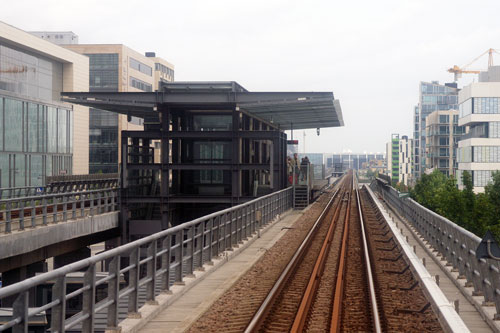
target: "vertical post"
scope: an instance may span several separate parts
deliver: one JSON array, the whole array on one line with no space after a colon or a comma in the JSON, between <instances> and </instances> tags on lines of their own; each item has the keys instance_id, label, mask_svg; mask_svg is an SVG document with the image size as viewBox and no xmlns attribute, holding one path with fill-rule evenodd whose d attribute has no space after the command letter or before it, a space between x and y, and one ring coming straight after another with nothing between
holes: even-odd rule
<instances>
[{"instance_id":1,"label":"vertical post","mask_svg":"<svg viewBox=\"0 0 500 333\"><path fill-rule=\"evenodd\" d=\"M81 194L80 195L80 209L81 217L84 217L85 215L85 195L87 194L83 193Z\"/></svg>"},{"instance_id":2,"label":"vertical post","mask_svg":"<svg viewBox=\"0 0 500 333\"><path fill-rule=\"evenodd\" d=\"M24 206L25 204L23 200L21 200L18 202L19 218L19 228L20 230L24 230Z\"/></svg>"},{"instance_id":3,"label":"vertical post","mask_svg":"<svg viewBox=\"0 0 500 333\"><path fill-rule=\"evenodd\" d=\"M68 198L65 194L62 199L63 199L63 216L62 220L65 221L67 221L67 198Z\"/></svg>"},{"instance_id":4,"label":"vertical post","mask_svg":"<svg viewBox=\"0 0 500 333\"><path fill-rule=\"evenodd\" d=\"M205 220L201 222L200 229L201 227L200 234L200 241L199 239L200 245L200 254L199 256L200 258L198 267L203 267L204 261L204 250L206 242L206 234L205 236L206 230L206 226L209 222L209 220Z\"/></svg>"},{"instance_id":5,"label":"vertical post","mask_svg":"<svg viewBox=\"0 0 500 333\"><path fill-rule=\"evenodd\" d=\"M93 216L94 214L94 197L92 192L89 192L88 194L90 201L89 212L89 216Z\"/></svg>"},{"instance_id":6,"label":"vertical post","mask_svg":"<svg viewBox=\"0 0 500 333\"><path fill-rule=\"evenodd\" d=\"M52 308L51 319L51 330L63 333L65 332L66 302L66 275L58 278L52 288L52 301L58 300L61 302Z\"/></svg>"},{"instance_id":7,"label":"vertical post","mask_svg":"<svg viewBox=\"0 0 500 333\"><path fill-rule=\"evenodd\" d=\"M100 191L96 193L97 195L97 206L96 213L97 215L102 213L102 207L101 203L102 204L101 200L102 200L101 196L101 192Z\"/></svg>"},{"instance_id":8,"label":"vertical post","mask_svg":"<svg viewBox=\"0 0 500 333\"><path fill-rule=\"evenodd\" d=\"M163 241L162 244L162 250L166 249L167 250L162 256L162 269L165 270L163 274L162 281L162 290L168 292L170 287L170 269L171 247L171 243L172 239L171 235L167 235Z\"/></svg>"},{"instance_id":9,"label":"vertical post","mask_svg":"<svg viewBox=\"0 0 500 333\"><path fill-rule=\"evenodd\" d=\"M57 223L58 219L57 217L58 201L57 196L54 196L52 200L53 200L52 204L53 212L52 210L53 219L52 223Z\"/></svg>"},{"instance_id":10,"label":"vertical post","mask_svg":"<svg viewBox=\"0 0 500 333\"><path fill-rule=\"evenodd\" d=\"M72 219L76 219L76 195L73 194L71 197L71 205L72 215Z\"/></svg>"},{"instance_id":11,"label":"vertical post","mask_svg":"<svg viewBox=\"0 0 500 333\"><path fill-rule=\"evenodd\" d=\"M240 115L239 108L235 106L232 112L232 165L231 170L232 168L232 190L231 194L232 200L232 204L237 204L240 194L240 161L240 144L239 125Z\"/></svg>"},{"instance_id":12,"label":"vertical post","mask_svg":"<svg viewBox=\"0 0 500 333\"><path fill-rule=\"evenodd\" d=\"M34 228L36 227L36 206L35 201L33 198L30 203L31 209L31 227Z\"/></svg>"},{"instance_id":13,"label":"vertical post","mask_svg":"<svg viewBox=\"0 0 500 333\"><path fill-rule=\"evenodd\" d=\"M139 289L140 269L140 246L131 251L129 263L132 267L129 272L129 287L134 290L129 294L128 307L128 318L140 318L140 314L138 312L138 293Z\"/></svg>"},{"instance_id":14,"label":"vertical post","mask_svg":"<svg viewBox=\"0 0 500 333\"><path fill-rule=\"evenodd\" d=\"M120 274L120 256L116 255L111 261L109 267L109 274L114 276L108 283L108 298L114 302L108 306L107 313L107 330L114 330L114 331L118 330L118 322L119 296Z\"/></svg>"},{"instance_id":15,"label":"vertical post","mask_svg":"<svg viewBox=\"0 0 500 333\"><path fill-rule=\"evenodd\" d=\"M89 286L90 288L83 292L83 300L82 311L84 314L88 314L88 318L84 320L82 328L82 332L94 332L95 302L95 298L96 294L95 289L95 275L96 271L94 262L88 268L84 275L84 286Z\"/></svg>"},{"instance_id":16,"label":"vertical post","mask_svg":"<svg viewBox=\"0 0 500 333\"><path fill-rule=\"evenodd\" d=\"M179 245L177 252L178 252L178 256L177 254L175 259L179 261L178 270L176 278L176 282L182 282L183 278L183 261L184 261L183 257L184 237L184 230L182 229L177 233L176 238L177 241Z\"/></svg>"},{"instance_id":17,"label":"vertical post","mask_svg":"<svg viewBox=\"0 0 500 333\"><path fill-rule=\"evenodd\" d=\"M170 118L171 116L169 107L161 107L160 111L161 131L161 148L160 152L161 166L160 174L161 172L160 197L161 223L162 229L167 229L169 225L169 189L170 173L169 169L170 165L170 159L169 155L170 147L170 140L169 136L170 128Z\"/></svg>"},{"instance_id":18,"label":"vertical post","mask_svg":"<svg viewBox=\"0 0 500 333\"><path fill-rule=\"evenodd\" d=\"M190 263L189 274L193 274L194 273L195 263L195 253L196 233L196 226L194 225L189 228L189 233L187 237L191 239L190 244L190 256L191 258ZM189 247L189 242L188 245Z\"/></svg>"},{"instance_id":19,"label":"vertical post","mask_svg":"<svg viewBox=\"0 0 500 333\"><path fill-rule=\"evenodd\" d=\"M154 239L148 247L147 252L148 257L151 257L147 264L147 277L152 279L147 285L146 296L146 301L150 304L157 304L155 301L156 277L156 265L157 241Z\"/></svg>"},{"instance_id":20,"label":"vertical post","mask_svg":"<svg viewBox=\"0 0 500 333\"><path fill-rule=\"evenodd\" d=\"M11 232L11 228L12 218L11 219L12 213L11 215L12 209L12 204L9 200L6 204L6 222L5 233L9 233Z\"/></svg>"},{"instance_id":21,"label":"vertical post","mask_svg":"<svg viewBox=\"0 0 500 333\"><path fill-rule=\"evenodd\" d=\"M29 291L21 292L14 302L13 305L13 318L21 317L21 322L12 327L12 333L23 333L28 332L28 322L29 320L28 315L29 307L28 309L29 295Z\"/></svg>"}]
</instances>

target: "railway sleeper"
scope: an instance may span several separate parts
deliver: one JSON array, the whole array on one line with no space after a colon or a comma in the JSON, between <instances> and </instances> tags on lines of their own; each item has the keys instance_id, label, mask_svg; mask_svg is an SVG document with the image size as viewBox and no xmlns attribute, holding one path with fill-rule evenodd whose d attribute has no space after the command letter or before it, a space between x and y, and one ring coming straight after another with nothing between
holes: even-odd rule
<instances>
[{"instance_id":1,"label":"railway sleeper","mask_svg":"<svg viewBox=\"0 0 500 333\"><path fill-rule=\"evenodd\" d=\"M383 261L388 261L395 262L404 257L403 256L401 253L395 258L381 258L378 260Z\"/></svg>"},{"instance_id":2,"label":"railway sleeper","mask_svg":"<svg viewBox=\"0 0 500 333\"><path fill-rule=\"evenodd\" d=\"M401 271L387 270L383 270L384 273L395 274L399 274L399 275L403 274L410 269L410 265L406 265L406 267Z\"/></svg>"},{"instance_id":3,"label":"railway sleeper","mask_svg":"<svg viewBox=\"0 0 500 333\"><path fill-rule=\"evenodd\" d=\"M404 309L398 309L397 312L400 313L408 313L406 314L417 313L421 314L423 313L428 309L429 309L431 305L430 302L427 302L420 310Z\"/></svg>"}]
</instances>

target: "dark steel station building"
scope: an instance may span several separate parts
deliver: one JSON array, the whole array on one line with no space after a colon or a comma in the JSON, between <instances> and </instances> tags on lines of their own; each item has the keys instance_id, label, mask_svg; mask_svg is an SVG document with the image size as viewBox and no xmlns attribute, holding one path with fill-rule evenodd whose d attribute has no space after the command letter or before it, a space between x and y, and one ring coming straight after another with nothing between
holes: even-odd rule
<instances>
[{"instance_id":1,"label":"dark steel station building","mask_svg":"<svg viewBox=\"0 0 500 333\"><path fill-rule=\"evenodd\" d=\"M253 199L258 196L285 188L288 184L286 155L287 141L286 130L344 126L339 100L335 100L332 92L250 92L235 82L177 82L163 84L158 92L94 92L62 93L64 101L137 117L144 118L144 131L123 131L121 135L121 201L122 241L130 241L162 230L174 225Z\"/></svg>"}]
</instances>

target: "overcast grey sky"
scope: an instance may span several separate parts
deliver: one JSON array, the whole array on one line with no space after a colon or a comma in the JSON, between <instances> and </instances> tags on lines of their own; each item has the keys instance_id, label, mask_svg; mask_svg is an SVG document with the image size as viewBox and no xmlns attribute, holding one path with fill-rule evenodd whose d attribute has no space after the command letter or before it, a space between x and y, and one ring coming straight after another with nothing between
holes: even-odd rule
<instances>
[{"instance_id":1,"label":"overcast grey sky","mask_svg":"<svg viewBox=\"0 0 500 333\"><path fill-rule=\"evenodd\" d=\"M58 1L19 0L11 1L3 0L0 20L24 30L70 30L79 35L80 43L122 43L140 52L153 51L175 65L177 80L234 80L252 91L333 91L335 96L341 103L345 124L343 128L322 129L319 138L313 130L307 131L306 148L308 152L338 152L349 149L355 152L383 151L391 133L411 134L413 106L417 103L419 81L451 82L454 77L445 70L455 64L463 65L490 47L500 49L500 0L452 1L421 0L339 1L303 1L267 0L237 1L233 0L177 1L76 0ZM459 81L459 86L471 80L470 76ZM302 141L302 134L295 131L294 136ZM486 67L485 59L475 67Z\"/></svg>"}]
</instances>

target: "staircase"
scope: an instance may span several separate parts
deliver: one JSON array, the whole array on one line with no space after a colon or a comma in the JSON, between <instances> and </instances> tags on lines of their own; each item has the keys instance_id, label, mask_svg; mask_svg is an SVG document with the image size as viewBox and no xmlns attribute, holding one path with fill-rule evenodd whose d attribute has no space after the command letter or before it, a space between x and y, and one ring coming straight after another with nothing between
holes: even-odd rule
<instances>
[{"instance_id":1,"label":"staircase","mask_svg":"<svg viewBox=\"0 0 500 333\"><path fill-rule=\"evenodd\" d=\"M297 209L303 209L308 206L309 202L309 190L307 185L295 185L294 188L294 208Z\"/></svg>"}]
</instances>

